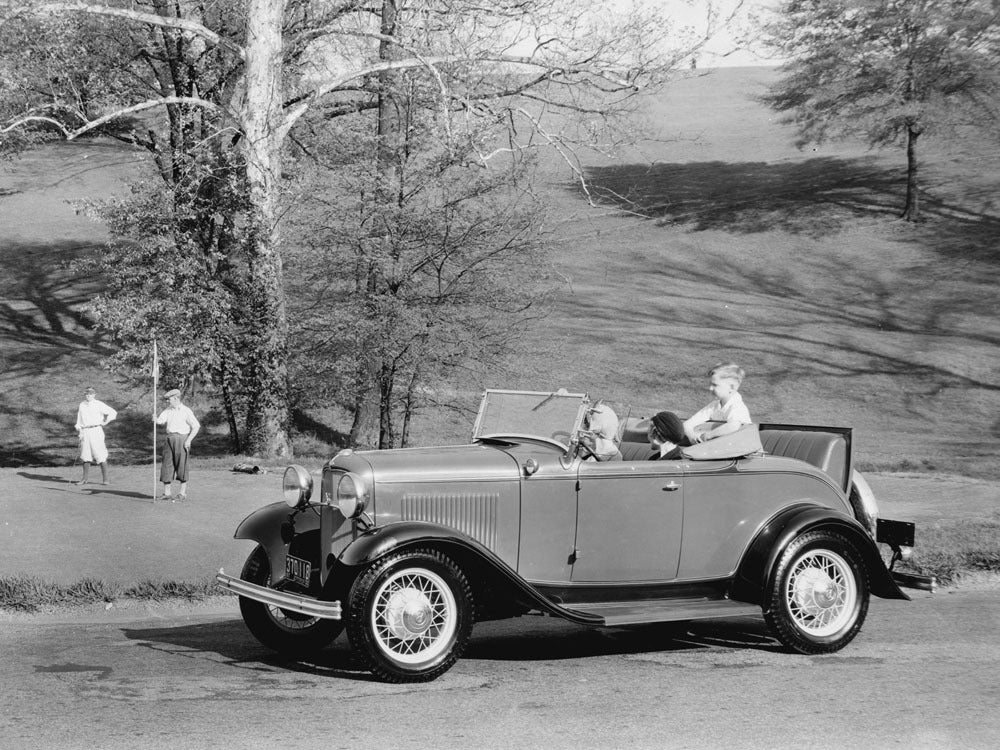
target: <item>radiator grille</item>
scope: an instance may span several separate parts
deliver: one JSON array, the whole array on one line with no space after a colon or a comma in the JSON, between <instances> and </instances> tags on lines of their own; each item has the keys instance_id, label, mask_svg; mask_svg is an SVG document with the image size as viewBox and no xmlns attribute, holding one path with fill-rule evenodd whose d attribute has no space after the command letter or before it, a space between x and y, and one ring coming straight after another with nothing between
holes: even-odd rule
<instances>
[{"instance_id":1,"label":"radiator grille","mask_svg":"<svg viewBox=\"0 0 1000 750\"><path fill-rule=\"evenodd\" d=\"M497 519L497 505L499 497L498 493L435 493L433 494L407 494L403 496L401 506L401 520L415 520L436 523L456 529L473 538L491 549L496 549Z\"/></svg>"}]
</instances>

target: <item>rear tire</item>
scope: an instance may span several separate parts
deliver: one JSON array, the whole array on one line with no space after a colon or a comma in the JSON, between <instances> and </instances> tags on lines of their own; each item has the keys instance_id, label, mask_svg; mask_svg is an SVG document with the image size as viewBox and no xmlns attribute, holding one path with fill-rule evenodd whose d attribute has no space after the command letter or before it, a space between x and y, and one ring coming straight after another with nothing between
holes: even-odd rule
<instances>
[{"instance_id":1,"label":"rear tire","mask_svg":"<svg viewBox=\"0 0 1000 750\"><path fill-rule=\"evenodd\" d=\"M348 598L347 633L357 658L381 680L398 683L431 681L450 669L463 652L471 635L473 616L471 587L462 570L446 555L436 550L421 549L393 554L377 562L358 576L351 588Z\"/></svg>"},{"instance_id":2,"label":"rear tire","mask_svg":"<svg viewBox=\"0 0 1000 750\"><path fill-rule=\"evenodd\" d=\"M310 655L322 649L334 640L344 630L342 621L312 617L240 596L239 605L244 621L251 632L263 645L283 655L297 657ZM241 574L241 580L267 587L271 580L269 558L264 548L258 545L247 559Z\"/></svg>"},{"instance_id":3,"label":"rear tire","mask_svg":"<svg viewBox=\"0 0 1000 750\"><path fill-rule=\"evenodd\" d=\"M869 583L867 571L860 555L848 539L836 532L819 530L802 534L791 542L781 556L765 608L765 619L771 632L788 648L801 654L817 654L834 652L846 646L858 633L865 619L869 603Z\"/></svg>"}]
</instances>

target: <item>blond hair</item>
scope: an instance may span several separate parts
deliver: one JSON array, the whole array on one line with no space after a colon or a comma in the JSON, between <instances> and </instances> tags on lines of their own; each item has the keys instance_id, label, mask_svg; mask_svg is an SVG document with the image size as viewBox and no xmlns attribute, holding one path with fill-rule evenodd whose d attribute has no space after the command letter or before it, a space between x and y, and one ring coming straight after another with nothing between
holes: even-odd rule
<instances>
[{"instance_id":1,"label":"blond hair","mask_svg":"<svg viewBox=\"0 0 1000 750\"><path fill-rule=\"evenodd\" d=\"M745 371L741 367L734 363L721 363L714 366L708 373L709 377L716 375L722 378L727 378L736 380L738 384L741 384L745 376Z\"/></svg>"}]
</instances>

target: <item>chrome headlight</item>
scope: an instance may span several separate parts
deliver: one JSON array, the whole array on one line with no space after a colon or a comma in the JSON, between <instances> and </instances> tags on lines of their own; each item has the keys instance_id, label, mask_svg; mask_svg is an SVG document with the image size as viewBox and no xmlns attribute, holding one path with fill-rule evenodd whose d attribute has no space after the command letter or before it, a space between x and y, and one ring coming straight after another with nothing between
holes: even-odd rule
<instances>
[{"instance_id":1,"label":"chrome headlight","mask_svg":"<svg viewBox=\"0 0 1000 750\"><path fill-rule=\"evenodd\" d=\"M367 504L367 489L363 480L359 475L349 472L341 476L335 492L335 500L338 508L345 518L355 518L363 512Z\"/></svg>"},{"instance_id":2,"label":"chrome headlight","mask_svg":"<svg viewBox=\"0 0 1000 750\"><path fill-rule=\"evenodd\" d=\"M313 478L306 469L298 465L291 465L286 468L283 476L282 489L284 501L291 507L298 507L308 502L312 494L313 484Z\"/></svg>"}]
</instances>

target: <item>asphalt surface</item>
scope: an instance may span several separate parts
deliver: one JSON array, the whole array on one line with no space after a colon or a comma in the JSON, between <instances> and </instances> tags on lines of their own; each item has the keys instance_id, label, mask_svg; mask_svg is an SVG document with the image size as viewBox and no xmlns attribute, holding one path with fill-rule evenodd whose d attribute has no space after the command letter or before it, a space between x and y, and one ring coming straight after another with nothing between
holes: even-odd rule
<instances>
[{"instance_id":1,"label":"asphalt surface","mask_svg":"<svg viewBox=\"0 0 1000 750\"><path fill-rule=\"evenodd\" d=\"M856 640L835 655L807 656L786 653L766 634L760 617L686 625L590 630L549 618L530 617L477 624L466 655L445 675L428 684L392 685L377 682L359 668L343 635L328 649L300 661L281 661L248 634L230 599L227 609L86 610L71 618L10 617L0 621L0 651L4 659L4 678L0 683L0 747L36 750L200 750L207 748L393 749L403 747L436 749L659 750L672 748L744 750L881 750L992 750L1000 745L1000 689L995 675L1000 671L1000 594L995 590L916 593L912 602L873 599L866 623Z\"/></svg>"}]
</instances>

